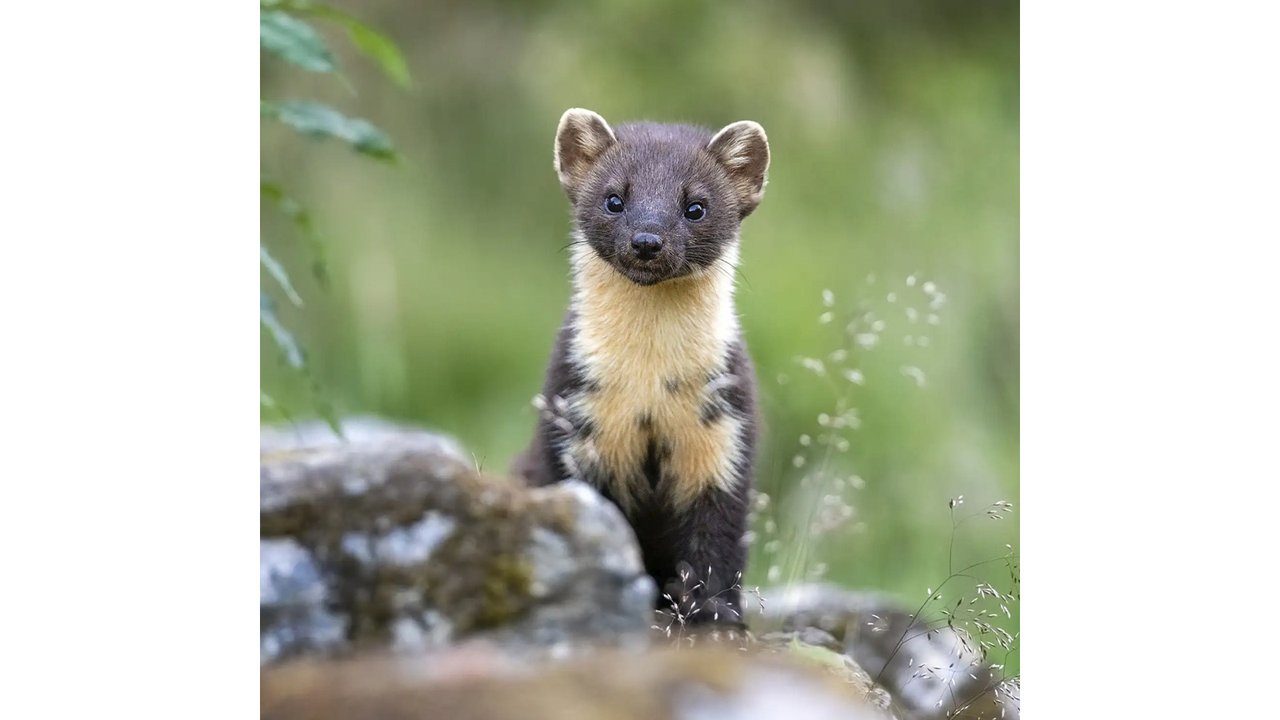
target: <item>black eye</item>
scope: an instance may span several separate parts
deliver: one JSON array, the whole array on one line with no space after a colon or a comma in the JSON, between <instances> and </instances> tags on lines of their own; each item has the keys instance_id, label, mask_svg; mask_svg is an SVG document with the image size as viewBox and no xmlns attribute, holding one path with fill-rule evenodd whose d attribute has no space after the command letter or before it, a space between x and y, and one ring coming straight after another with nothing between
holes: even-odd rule
<instances>
[{"instance_id":1,"label":"black eye","mask_svg":"<svg viewBox=\"0 0 1280 720\"><path fill-rule=\"evenodd\" d=\"M685 208L684 213L685 218L691 221L699 221L705 216L706 212L705 208L702 203L696 202L691 203Z\"/></svg>"},{"instance_id":2,"label":"black eye","mask_svg":"<svg viewBox=\"0 0 1280 720\"><path fill-rule=\"evenodd\" d=\"M616 214L622 213L625 207L622 199L617 194L610 194L605 201L605 208L609 213Z\"/></svg>"}]
</instances>

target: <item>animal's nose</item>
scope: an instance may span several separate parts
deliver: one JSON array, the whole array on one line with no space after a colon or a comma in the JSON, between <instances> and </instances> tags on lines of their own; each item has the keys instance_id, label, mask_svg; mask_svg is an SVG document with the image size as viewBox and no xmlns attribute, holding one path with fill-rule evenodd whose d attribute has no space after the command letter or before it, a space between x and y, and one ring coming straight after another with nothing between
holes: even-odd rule
<instances>
[{"instance_id":1,"label":"animal's nose","mask_svg":"<svg viewBox=\"0 0 1280 720\"><path fill-rule=\"evenodd\" d=\"M656 257L663 245L662 239L657 234L641 232L634 235L631 244L633 249L639 258L647 260Z\"/></svg>"}]
</instances>

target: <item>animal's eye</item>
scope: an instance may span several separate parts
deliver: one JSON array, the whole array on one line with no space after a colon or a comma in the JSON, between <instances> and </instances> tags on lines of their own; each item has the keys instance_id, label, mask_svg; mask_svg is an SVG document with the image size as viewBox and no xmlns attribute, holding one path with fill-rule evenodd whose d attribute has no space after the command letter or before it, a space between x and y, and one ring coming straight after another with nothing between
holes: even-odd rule
<instances>
[{"instance_id":1,"label":"animal's eye","mask_svg":"<svg viewBox=\"0 0 1280 720\"><path fill-rule=\"evenodd\" d=\"M610 194L605 201L605 208L609 213L616 214L622 213L625 206L623 201L617 194Z\"/></svg>"},{"instance_id":2,"label":"animal's eye","mask_svg":"<svg viewBox=\"0 0 1280 720\"><path fill-rule=\"evenodd\" d=\"M691 203L685 208L684 213L685 218L691 221L699 221L705 216L706 212L704 205L698 202Z\"/></svg>"}]
</instances>

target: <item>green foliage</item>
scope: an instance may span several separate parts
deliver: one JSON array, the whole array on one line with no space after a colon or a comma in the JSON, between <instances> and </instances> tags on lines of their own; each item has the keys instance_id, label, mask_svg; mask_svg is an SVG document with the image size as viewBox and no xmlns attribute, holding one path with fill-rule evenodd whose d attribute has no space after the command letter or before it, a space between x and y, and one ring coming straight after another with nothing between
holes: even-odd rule
<instances>
[{"instance_id":1,"label":"green foliage","mask_svg":"<svg viewBox=\"0 0 1280 720\"><path fill-rule=\"evenodd\" d=\"M312 273L322 288L327 288L329 280L326 267L324 243L317 232L308 211L295 200L287 195L279 184L263 179L261 183L261 197L271 203L292 222L295 229L309 245L308 250L313 258Z\"/></svg>"},{"instance_id":2,"label":"green foliage","mask_svg":"<svg viewBox=\"0 0 1280 720\"><path fill-rule=\"evenodd\" d=\"M389 38L366 25L346 12L327 5L300 0L263 0L262 5L264 18L268 15L282 15L310 30L309 26L282 12L268 12L269 7L332 22L346 30L348 38L357 49L376 63L386 76L403 88L412 88L412 81L407 64L398 46ZM267 48L265 34L262 47Z\"/></svg>"},{"instance_id":3,"label":"green foliage","mask_svg":"<svg viewBox=\"0 0 1280 720\"><path fill-rule=\"evenodd\" d=\"M312 72L326 73L335 71L337 66L319 33L308 24L281 11L262 11L260 17L260 40L262 48L284 60Z\"/></svg>"},{"instance_id":4,"label":"green foliage","mask_svg":"<svg viewBox=\"0 0 1280 720\"><path fill-rule=\"evenodd\" d=\"M280 285L282 289L293 304L298 307L303 307L302 299L294 288L283 267L268 251L265 246L260 246L260 256L262 265Z\"/></svg>"},{"instance_id":5,"label":"green foliage","mask_svg":"<svg viewBox=\"0 0 1280 720\"><path fill-rule=\"evenodd\" d=\"M378 65L387 76L404 88L412 84L404 58L393 42L339 9L303 0L262 0L260 14L260 46L266 53L309 72L338 75L338 65L320 33L297 14L330 21L344 28L353 44ZM329 105L304 100L272 101L261 100L261 117L275 120L309 138L333 138L347 143L360 154L383 161L395 161L395 152L388 135L364 119L351 118ZM311 391L312 404L336 432L341 433L332 408L307 365L305 350L277 313L273 298L265 289L260 292L260 324L272 340L285 363L306 382ZM313 250L313 273L322 286L328 285L322 245L308 212L277 183L261 180L261 198L281 210ZM260 243L260 263L293 306L301 309L303 302L283 264ZM263 391L260 405L289 418L288 408Z\"/></svg>"},{"instance_id":6,"label":"green foliage","mask_svg":"<svg viewBox=\"0 0 1280 720\"><path fill-rule=\"evenodd\" d=\"M266 292L260 292L260 323L269 331L288 364L295 369L301 370L305 367L303 351L293 336L280 321L277 315L274 302Z\"/></svg>"},{"instance_id":7,"label":"green foliage","mask_svg":"<svg viewBox=\"0 0 1280 720\"><path fill-rule=\"evenodd\" d=\"M302 101L287 101L276 103L263 101L261 105L262 115L279 121L305 135L316 138L332 137L347 142L357 151L381 160L394 160L395 154L389 139L384 133L365 120L350 118L324 104Z\"/></svg>"},{"instance_id":8,"label":"green foliage","mask_svg":"<svg viewBox=\"0 0 1280 720\"><path fill-rule=\"evenodd\" d=\"M398 48L386 37L342 14L331 11L326 16L345 26L351 41L368 57L376 62L388 77L405 89L412 87L412 80L406 63Z\"/></svg>"}]
</instances>

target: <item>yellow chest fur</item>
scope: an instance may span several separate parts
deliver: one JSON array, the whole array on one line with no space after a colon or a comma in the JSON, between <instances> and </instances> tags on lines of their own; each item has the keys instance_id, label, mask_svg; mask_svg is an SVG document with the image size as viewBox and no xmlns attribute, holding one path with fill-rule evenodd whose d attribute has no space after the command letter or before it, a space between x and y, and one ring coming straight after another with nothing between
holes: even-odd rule
<instances>
[{"instance_id":1,"label":"yellow chest fur","mask_svg":"<svg viewBox=\"0 0 1280 720\"><path fill-rule=\"evenodd\" d=\"M578 467L602 469L612 495L627 510L654 492L680 510L710 487L731 488L734 465L742 451L742 420L729 414L707 423L703 419L704 408L724 383L749 381L724 375L729 346L737 338L738 326L732 303L732 278L725 273L712 272L645 287L632 283L582 245L575 257L575 332L570 354L584 371L592 390L569 399L576 416L590 419L592 433L576 438L565 449ZM654 488L645 476L645 464L652 447L660 456L661 478ZM731 266L736 262L736 248L726 249Z\"/></svg>"}]
</instances>

